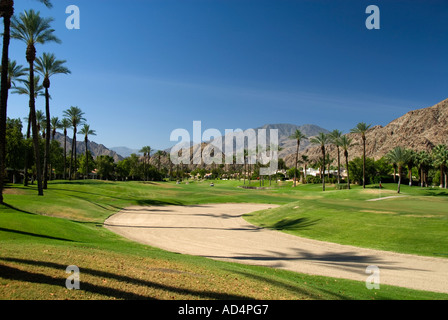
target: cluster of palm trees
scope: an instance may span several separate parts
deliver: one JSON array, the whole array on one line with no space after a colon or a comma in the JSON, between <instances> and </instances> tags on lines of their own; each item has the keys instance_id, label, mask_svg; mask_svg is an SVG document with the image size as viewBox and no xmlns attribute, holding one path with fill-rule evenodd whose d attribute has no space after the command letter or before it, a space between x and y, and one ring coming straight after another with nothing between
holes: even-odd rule
<instances>
[{"instance_id":1,"label":"cluster of palm trees","mask_svg":"<svg viewBox=\"0 0 448 320\"><path fill-rule=\"evenodd\" d=\"M326 152L326 145L331 144L335 145L337 149L337 173L338 185L340 182L340 170L341 166L340 159L340 151L342 150L344 155L347 173L347 185L350 190L350 179L348 169L348 151L351 146L353 146L353 139L344 134L338 130L334 130L328 134L321 132L315 136L310 138L309 141L313 144L320 146L322 156L320 160L320 166L322 169L322 177L325 176L326 163L328 159ZM355 133L360 135L363 143L363 188L365 188L365 168L366 146L366 132L372 126L360 121L351 131L351 133ZM299 130L297 129L290 138L297 140L297 148L295 158L295 173L297 169L299 151L300 141L309 138ZM325 191L325 179L322 179L322 190ZM294 176L294 186L296 186L296 176Z\"/></svg>"},{"instance_id":2,"label":"cluster of palm trees","mask_svg":"<svg viewBox=\"0 0 448 320\"><path fill-rule=\"evenodd\" d=\"M353 144L353 139L344 134L338 130L334 130L328 134L321 132L315 136L310 138L309 141L313 144L320 146L322 156L320 160L320 166L322 169L322 177L325 177L325 170L328 158L326 151L326 145L333 144L337 147L337 173L338 185L340 182L340 170L341 166L340 159L340 151L342 150L345 158L345 162L347 170L347 185L350 190L350 181L348 169L348 150ZM363 122L356 124L356 127L351 130L352 133L360 134L363 142L363 186L365 189L365 147L366 139L365 135L370 126ZM296 176L298 160L300 141L309 138L298 129L297 129L290 138L297 140L297 146L295 159L294 186L296 186ZM325 191L325 179L322 179L322 190ZM308 162L308 157L302 158L302 162Z\"/></svg>"},{"instance_id":3,"label":"cluster of palm trees","mask_svg":"<svg viewBox=\"0 0 448 320\"><path fill-rule=\"evenodd\" d=\"M394 182L398 172L398 187L397 192L400 193L402 170L405 166L408 168L409 180L409 184L412 185L412 168L418 168L422 187L428 185L427 181L429 168L432 166L440 168L440 187L448 188L448 146L440 144L433 148L431 152L423 151L417 152L411 149L407 149L402 147L396 147L385 156L386 160L394 166ZM340 184L340 170L341 166L340 159L340 151L342 151L345 159L345 166L347 173L347 186L350 190L350 179L348 155L349 148L355 145L352 138L338 130L335 130L327 134L321 133L309 139L310 143L320 146L322 156L320 160L320 167L323 171L322 176L325 176L326 161L331 161L326 153L326 145L331 144L335 145L337 150L337 180ZM361 139L363 147L363 162L362 187L366 188L366 133L372 126L360 121L354 128L350 130L351 133L359 135ZM298 161L300 140L308 139L300 130L296 130L290 138L297 140L297 151L295 156L296 162L295 171L297 171L297 162L307 163L309 158L305 155L302 155L302 160ZM322 179L322 188L325 192L325 179ZM296 178L294 175L294 187L296 184Z\"/></svg>"},{"instance_id":4,"label":"cluster of palm trees","mask_svg":"<svg viewBox=\"0 0 448 320\"><path fill-rule=\"evenodd\" d=\"M0 15L3 19L4 24L1 75L0 127L0 203L3 203L3 186L5 166L7 103L9 90L14 89L13 93L22 94L29 96L29 110L27 134L28 139L32 134L38 194L43 196L43 190L47 188L47 181L49 176L50 160L50 137L55 135L56 129L63 127L66 133L67 128L72 127L74 132L73 137L75 143L78 125L83 122L82 111L76 107L72 107L64 112L66 119L60 122L50 114L50 80L54 75L71 73L65 65L66 60L58 60L53 53L44 53L38 58L36 45L42 45L53 42L61 43L54 33L55 31L51 26L53 19L42 17L39 12L32 10L25 11L18 16L14 15L14 0L0 0ZM25 56L27 63L27 67L23 67L13 60L9 59L9 46L11 38L23 42L26 46ZM36 110L36 98L40 95L45 96L45 114ZM40 136L39 132L40 126L44 129L42 135L45 139L45 149L43 157L43 168L41 164L42 156L39 147ZM73 156L76 164L76 143L73 145L70 166L70 177L72 176L73 164ZM37 0L48 7L53 7L50 0ZM89 127L80 132L85 134L87 140L87 135L94 134ZM27 183L27 163L25 169L25 183ZM18 86L19 82L24 86Z\"/></svg>"},{"instance_id":5,"label":"cluster of palm trees","mask_svg":"<svg viewBox=\"0 0 448 320\"><path fill-rule=\"evenodd\" d=\"M440 168L440 187L447 188L448 181L447 178L448 154L448 146L441 144L439 144L432 149L430 153L426 151L417 152L411 149L407 149L399 146L394 148L386 155L386 159L394 165L394 180L396 175L396 171L398 170L398 187L397 192L400 193L401 180L403 167L407 167L409 176L409 185L412 185L412 168L414 167L418 168L420 179L420 183L421 187L429 185L427 180L429 168L432 166Z\"/></svg>"}]
</instances>

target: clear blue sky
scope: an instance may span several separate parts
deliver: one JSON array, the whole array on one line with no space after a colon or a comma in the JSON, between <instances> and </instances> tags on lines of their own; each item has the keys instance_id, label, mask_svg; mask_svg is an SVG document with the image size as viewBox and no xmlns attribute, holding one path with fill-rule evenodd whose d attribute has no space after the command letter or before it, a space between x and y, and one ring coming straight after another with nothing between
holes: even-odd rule
<instances>
[{"instance_id":1,"label":"clear blue sky","mask_svg":"<svg viewBox=\"0 0 448 320\"><path fill-rule=\"evenodd\" d=\"M193 120L202 120L202 127L219 129L254 128L269 123L317 124L329 130L337 129L347 132L359 122L384 125L412 109L430 106L448 97L448 1L312 0L105 0L53 0L54 6L51 10L34 0L16 0L16 15L29 7L41 11L41 15L55 17L53 25L63 44L37 45L38 56L44 52L54 52L59 59L65 59L73 75L57 75L52 80L52 115L62 117L62 111L73 105L82 108L90 125L98 134L92 139L109 147L122 146L137 148L148 145L158 150L173 145L169 140L170 132L178 127L192 131ZM27 98L11 95L9 101L8 116L15 118L28 116ZM81 13L81 30L69 30L65 28L66 6L76 3ZM369 30L365 27L366 7L372 3L381 9L381 30ZM25 65L25 45L12 39L10 57ZM44 110L44 98L38 98L37 108Z\"/></svg>"}]
</instances>

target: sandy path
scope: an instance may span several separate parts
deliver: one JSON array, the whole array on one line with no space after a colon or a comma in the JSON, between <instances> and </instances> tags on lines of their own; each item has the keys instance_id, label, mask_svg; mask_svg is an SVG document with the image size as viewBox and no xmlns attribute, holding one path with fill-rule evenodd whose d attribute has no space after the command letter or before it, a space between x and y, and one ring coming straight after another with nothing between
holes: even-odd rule
<instances>
[{"instance_id":1,"label":"sandy path","mask_svg":"<svg viewBox=\"0 0 448 320\"><path fill-rule=\"evenodd\" d=\"M380 269L380 284L387 284L423 290L448 293L448 259L416 256L361 248L301 238L276 231L259 228L246 222L241 216L246 213L274 207L276 205L256 204L209 204L194 206L129 207L106 220L105 226L114 232L133 240L170 251L229 261L280 268L303 273L365 281L370 274L366 274L366 268L372 264Z\"/></svg>"}]
</instances>

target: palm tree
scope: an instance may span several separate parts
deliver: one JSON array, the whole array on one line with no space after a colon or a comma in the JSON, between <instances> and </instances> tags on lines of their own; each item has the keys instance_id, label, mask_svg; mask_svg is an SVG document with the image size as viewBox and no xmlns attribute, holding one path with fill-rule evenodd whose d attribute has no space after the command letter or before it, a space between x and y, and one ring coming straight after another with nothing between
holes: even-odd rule
<instances>
[{"instance_id":1,"label":"palm tree","mask_svg":"<svg viewBox=\"0 0 448 320\"><path fill-rule=\"evenodd\" d=\"M95 130L91 130L89 125L85 123L84 124L79 133L82 134L84 134L85 138L84 140L85 142L85 154L86 160L85 177L84 179L88 178L88 136L91 135L96 135L96 134Z\"/></svg>"},{"instance_id":2,"label":"palm tree","mask_svg":"<svg viewBox=\"0 0 448 320\"><path fill-rule=\"evenodd\" d=\"M301 158L301 163L305 164L304 165L303 171L304 181L305 185L307 183L306 181L307 173L306 175L307 167L307 166L309 162L309 157L307 155L303 155L301 156L302 160Z\"/></svg>"},{"instance_id":3,"label":"palm tree","mask_svg":"<svg viewBox=\"0 0 448 320\"><path fill-rule=\"evenodd\" d=\"M76 168L73 167L76 166L76 141L77 127L82 124L85 120L84 116L83 118L84 112L80 108L76 106L72 106L63 112L63 114L70 122L70 124L73 129L73 133L72 146L70 162L69 173L69 179L72 180L72 173L74 173L76 179Z\"/></svg>"},{"instance_id":4,"label":"palm tree","mask_svg":"<svg viewBox=\"0 0 448 320\"><path fill-rule=\"evenodd\" d=\"M157 170L160 171L161 161L161 157L164 156L165 152L164 154L164 151L160 150L158 150L155 155L157 156Z\"/></svg>"},{"instance_id":5,"label":"palm tree","mask_svg":"<svg viewBox=\"0 0 448 320\"><path fill-rule=\"evenodd\" d=\"M420 173L421 186L422 188L425 184L427 187L427 170L431 163L431 157L429 153L425 151L420 151L416 156L419 169Z\"/></svg>"},{"instance_id":6,"label":"palm tree","mask_svg":"<svg viewBox=\"0 0 448 320\"><path fill-rule=\"evenodd\" d=\"M39 133L41 129L45 128L46 124L46 118L44 112L41 110L36 110L36 120L37 130ZM42 132L42 136L44 139L45 135L45 131Z\"/></svg>"},{"instance_id":7,"label":"palm tree","mask_svg":"<svg viewBox=\"0 0 448 320\"><path fill-rule=\"evenodd\" d=\"M16 81L20 82L24 80L20 77L27 75L26 69L21 65L17 65L17 62L14 60L9 60L7 71L7 88L8 90L12 88L12 86L16 86ZM0 74L2 73L2 69L0 65Z\"/></svg>"},{"instance_id":8,"label":"palm tree","mask_svg":"<svg viewBox=\"0 0 448 320\"><path fill-rule=\"evenodd\" d=\"M299 129L296 129L294 133L289 138L297 141L297 145L295 157L295 162L294 181L294 188L296 185L296 175L298 164L298 157L300 144L301 140L306 139L307 139L307 136L302 133Z\"/></svg>"},{"instance_id":9,"label":"palm tree","mask_svg":"<svg viewBox=\"0 0 448 320\"><path fill-rule=\"evenodd\" d=\"M391 163L395 163L397 165L398 169L398 184L397 193L400 193L401 178L402 174L402 170L403 166L405 166L408 161L410 153L405 149L401 147L395 147L393 150L389 151L390 152L386 155L386 159Z\"/></svg>"},{"instance_id":10,"label":"palm tree","mask_svg":"<svg viewBox=\"0 0 448 320\"><path fill-rule=\"evenodd\" d=\"M338 186L340 183L340 143L340 139L342 136L343 135L342 132L336 129L330 133L330 137L332 141L332 143L336 146L337 150L337 155L338 169L337 180Z\"/></svg>"},{"instance_id":11,"label":"palm tree","mask_svg":"<svg viewBox=\"0 0 448 320\"><path fill-rule=\"evenodd\" d=\"M368 126L366 123L362 122L360 123L358 123L356 127L351 130L352 134L353 133L361 134L361 136L363 143L363 188L365 188L365 177L366 157L366 134L367 130L371 127L370 123Z\"/></svg>"},{"instance_id":12,"label":"palm tree","mask_svg":"<svg viewBox=\"0 0 448 320\"><path fill-rule=\"evenodd\" d=\"M50 77L57 74L68 74L72 72L64 66L65 60L57 60L54 54L45 53L36 60L36 70L39 74L43 76L43 86L45 89L46 113L46 118L51 120L50 113L50 107L49 103L50 99L49 91L50 85ZM47 183L48 169L50 161L50 123L48 120L46 128L47 133L45 141L44 173L43 188L47 190Z\"/></svg>"},{"instance_id":13,"label":"palm tree","mask_svg":"<svg viewBox=\"0 0 448 320\"><path fill-rule=\"evenodd\" d=\"M342 149L344 153L346 167L347 175L347 186L349 190L350 188L350 184L348 160L348 150L352 145L352 141L354 140L350 138L346 135L345 135L341 137L339 141L340 142L340 146Z\"/></svg>"},{"instance_id":14,"label":"palm tree","mask_svg":"<svg viewBox=\"0 0 448 320\"><path fill-rule=\"evenodd\" d=\"M36 58L36 44L44 44L48 42L53 42L60 43L61 41L53 34L54 30L51 27L51 23L55 19L51 18L44 18L40 17L40 13L33 10L29 10L20 14L19 18L14 16L11 21L11 37L22 41L27 45L26 54L26 59L29 64L30 95L31 123L33 134L33 140L35 152L38 192L39 195L43 195L42 176L40 161L40 156L38 134L36 125L35 112L34 83L34 62Z\"/></svg>"},{"instance_id":15,"label":"palm tree","mask_svg":"<svg viewBox=\"0 0 448 320\"><path fill-rule=\"evenodd\" d=\"M408 174L409 182L409 186L412 186L412 169L414 166L417 159L416 160L417 155L415 151L411 149L407 149L408 154L408 158L406 164L408 168Z\"/></svg>"},{"instance_id":16,"label":"palm tree","mask_svg":"<svg viewBox=\"0 0 448 320\"><path fill-rule=\"evenodd\" d=\"M64 131L63 130L64 136L64 172L63 177L65 181L66 178L66 147L67 133L67 129L71 127L71 122L69 119L65 118L63 118L61 122L61 127Z\"/></svg>"},{"instance_id":17,"label":"palm tree","mask_svg":"<svg viewBox=\"0 0 448 320\"><path fill-rule=\"evenodd\" d=\"M326 158L325 145L330 142L330 140L329 136L324 133L321 132L316 136L310 139L310 143L320 145L322 154L322 171L323 169L322 176L322 188L324 192L325 190L325 162Z\"/></svg>"},{"instance_id":18,"label":"palm tree","mask_svg":"<svg viewBox=\"0 0 448 320\"><path fill-rule=\"evenodd\" d=\"M58 129L63 129L62 124L59 118L57 117L52 117L50 122L51 128L51 139L54 140L57 128Z\"/></svg>"},{"instance_id":19,"label":"palm tree","mask_svg":"<svg viewBox=\"0 0 448 320\"><path fill-rule=\"evenodd\" d=\"M10 74L9 67L9 47L11 35L10 28L11 30L11 22L14 12L14 0L0 0L0 15L3 19L4 28L3 33L3 40L1 69L4 71L1 75L0 96L0 203L3 203L3 187L5 163L6 151L6 130L8 89L10 88L8 74ZM37 0L49 7L51 7L51 2L48 0Z\"/></svg>"},{"instance_id":20,"label":"palm tree","mask_svg":"<svg viewBox=\"0 0 448 320\"><path fill-rule=\"evenodd\" d=\"M149 164L151 149L151 147L149 146L144 146L139 152L143 153L144 155L143 163L144 167L144 171L145 181L149 180L148 179L147 172L147 164Z\"/></svg>"},{"instance_id":21,"label":"palm tree","mask_svg":"<svg viewBox=\"0 0 448 320\"><path fill-rule=\"evenodd\" d=\"M29 77L28 80L24 80L20 81L25 85L20 87L16 86L12 87L13 91L11 92L14 94L24 95L29 96L31 91ZM34 98L42 94L43 86L39 83L40 79L39 75L34 78ZM25 160L24 173L24 186L28 186L28 148L25 148L25 152L24 156ZM29 139L31 135L30 133L31 129L31 110L30 108L29 115L26 119L27 123L26 139Z\"/></svg>"},{"instance_id":22,"label":"palm tree","mask_svg":"<svg viewBox=\"0 0 448 320\"><path fill-rule=\"evenodd\" d=\"M447 176L446 169L448 165L448 149L446 145L445 145L440 144L435 147L434 147L432 151L432 155L434 160L434 164L435 166L439 166L440 170L440 187L443 188L447 188Z\"/></svg>"}]
</instances>

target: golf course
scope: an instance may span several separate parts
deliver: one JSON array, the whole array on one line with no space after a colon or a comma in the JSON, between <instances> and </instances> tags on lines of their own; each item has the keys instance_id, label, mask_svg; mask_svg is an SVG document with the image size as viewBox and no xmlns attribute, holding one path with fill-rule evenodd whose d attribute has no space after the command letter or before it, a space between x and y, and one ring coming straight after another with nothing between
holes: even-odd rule
<instances>
[{"instance_id":1,"label":"golf course","mask_svg":"<svg viewBox=\"0 0 448 320\"><path fill-rule=\"evenodd\" d=\"M4 299L193 299L233 299L314 300L448 299L448 295L440 290L418 290L381 283L380 289L368 289L366 285L367 273L361 276L362 282L329 275L317 275L291 271L281 267L258 265L242 259L236 262L168 250L129 239L112 231L106 222L131 208L138 217L139 210L152 209L160 221L174 219L171 209L188 212L184 217L183 225L193 236L200 227L187 220L203 207L231 204L245 206L250 204L257 208L266 208L243 214L245 227L288 236L293 240L302 239L372 250L400 255L413 255L418 258L444 262L448 255L448 194L444 189L402 186L400 197L396 197L396 184L383 184L381 190L378 185L352 186L352 190L338 190L331 184L324 193L318 184L299 185L293 188L291 181L275 182L267 189L241 189L242 180L215 180L211 188L210 181L166 182L128 182L89 180L65 181L49 181L45 197L38 197L35 185L8 185L4 192L5 204L0 207L0 296ZM66 267L74 265L80 269L80 290L69 290L66 286ZM361 262L348 255L332 256L332 261L343 263ZM176 225L164 234L165 240L176 240ZM230 220L230 215L221 213L214 218ZM366 258L364 269L371 264ZM312 259L320 260L317 254ZM308 253L313 254L311 246Z\"/></svg>"}]
</instances>

